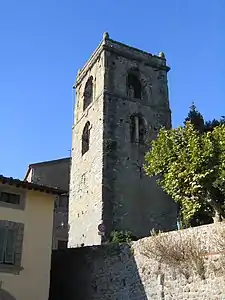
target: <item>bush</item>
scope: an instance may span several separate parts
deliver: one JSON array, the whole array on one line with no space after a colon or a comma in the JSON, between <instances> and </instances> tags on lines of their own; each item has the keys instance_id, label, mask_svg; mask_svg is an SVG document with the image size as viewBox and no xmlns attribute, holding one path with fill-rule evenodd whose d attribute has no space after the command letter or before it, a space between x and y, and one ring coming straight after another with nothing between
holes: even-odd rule
<instances>
[{"instance_id":1,"label":"bush","mask_svg":"<svg viewBox=\"0 0 225 300\"><path fill-rule=\"evenodd\" d=\"M109 243L128 243L132 242L132 241L137 239L138 238L134 237L130 231L118 231L114 230L116 231L112 231L108 240Z\"/></svg>"},{"instance_id":2,"label":"bush","mask_svg":"<svg viewBox=\"0 0 225 300\"><path fill-rule=\"evenodd\" d=\"M193 273L200 275L201 278L204 278L205 274L204 265L204 257L205 251L202 250L194 237L190 237L184 238L181 233L177 236L169 234L163 234L159 233L158 235L153 235L144 245L143 249L142 254L149 258L157 260L159 262L177 270L187 278L191 276Z\"/></svg>"}]
</instances>

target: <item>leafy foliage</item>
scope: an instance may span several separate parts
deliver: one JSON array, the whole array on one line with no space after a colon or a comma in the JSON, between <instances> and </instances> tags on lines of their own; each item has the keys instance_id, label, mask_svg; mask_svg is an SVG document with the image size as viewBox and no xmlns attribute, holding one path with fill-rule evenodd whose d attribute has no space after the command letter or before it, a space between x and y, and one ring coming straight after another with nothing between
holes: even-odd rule
<instances>
[{"instance_id":1,"label":"leafy foliage","mask_svg":"<svg viewBox=\"0 0 225 300\"><path fill-rule=\"evenodd\" d=\"M184 124L189 121L193 124L194 128L200 133L198 134L202 134L205 132L212 132L215 127L221 125L225 124L225 117L223 116L218 120L214 119L210 121L205 122L203 117L202 115L197 109L194 103L192 103L192 107L191 105L187 118L185 120ZM212 207L207 203L205 203L201 208L194 216L190 221L190 224L193 226L211 223L212 221Z\"/></svg>"},{"instance_id":2,"label":"leafy foliage","mask_svg":"<svg viewBox=\"0 0 225 300\"><path fill-rule=\"evenodd\" d=\"M204 119L202 115L197 109L194 103L191 104L190 110L186 119L185 120L184 124L187 124L185 123L190 122L194 127L196 131L197 129L200 133L204 132Z\"/></svg>"},{"instance_id":3,"label":"leafy foliage","mask_svg":"<svg viewBox=\"0 0 225 300\"><path fill-rule=\"evenodd\" d=\"M145 170L148 176L158 176L158 182L165 191L179 204L184 222L188 224L192 217L204 207L210 206L213 211L225 217L225 214L223 209L225 192L225 125L221 125L216 127L211 131L200 134L194 125L187 121L185 126L169 130L161 129L158 136L157 140L152 142L152 149L145 156L146 161Z\"/></svg>"},{"instance_id":4,"label":"leafy foliage","mask_svg":"<svg viewBox=\"0 0 225 300\"><path fill-rule=\"evenodd\" d=\"M185 125L188 122L190 122L199 133L208 132L212 132L215 127L221 125L225 124L225 116L223 116L218 120L214 119L211 121L206 121L205 123L203 116L197 109L194 103L192 103L187 117L184 122Z\"/></svg>"},{"instance_id":5,"label":"leafy foliage","mask_svg":"<svg viewBox=\"0 0 225 300\"><path fill-rule=\"evenodd\" d=\"M112 232L110 235L108 242L113 243L129 243L134 240L136 239L132 234L131 232L127 231L115 231L117 230L113 231Z\"/></svg>"},{"instance_id":6,"label":"leafy foliage","mask_svg":"<svg viewBox=\"0 0 225 300\"><path fill-rule=\"evenodd\" d=\"M206 132L210 132L208 131L212 132L215 127L221 125L225 124L225 116L223 116L219 119L221 120L212 119L214 120L205 122L204 127L204 131Z\"/></svg>"}]
</instances>

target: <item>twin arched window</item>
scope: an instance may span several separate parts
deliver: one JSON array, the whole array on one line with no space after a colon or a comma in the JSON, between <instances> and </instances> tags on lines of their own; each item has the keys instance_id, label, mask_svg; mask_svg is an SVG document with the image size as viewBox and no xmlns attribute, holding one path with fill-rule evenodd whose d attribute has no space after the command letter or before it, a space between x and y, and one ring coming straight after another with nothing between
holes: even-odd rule
<instances>
[{"instance_id":1,"label":"twin arched window","mask_svg":"<svg viewBox=\"0 0 225 300\"><path fill-rule=\"evenodd\" d=\"M84 91L83 108L83 111L90 105L93 100L93 78L92 76L87 80Z\"/></svg>"},{"instance_id":2,"label":"twin arched window","mask_svg":"<svg viewBox=\"0 0 225 300\"><path fill-rule=\"evenodd\" d=\"M83 130L82 137L82 155L83 155L89 150L90 138L90 122L88 121L85 125L85 126Z\"/></svg>"},{"instance_id":3,"label":"twin arched window","mask_svg":"<svg viewBox=\"0 0 225 300\"><path fill-rule=\"evenodd\" d=\"M130 119L131 119L131 142L140 144L144 144L145 143L146 129L146 122L142 116L138 114L134 114L136 115L132 115Z\"/></svg>"},{"instance_id":4,"label":"twin arched window","mask_svg":"<svg viewBox=\"0 0 225 300\"><path fill-rule=\"evenodd\" d=\"M141 99L142 95L142 88L141 83L139 79L138 72L137 70L134 70L128 73L127 82L128 97L133 98Z\"/></svg>"}]
</instances>

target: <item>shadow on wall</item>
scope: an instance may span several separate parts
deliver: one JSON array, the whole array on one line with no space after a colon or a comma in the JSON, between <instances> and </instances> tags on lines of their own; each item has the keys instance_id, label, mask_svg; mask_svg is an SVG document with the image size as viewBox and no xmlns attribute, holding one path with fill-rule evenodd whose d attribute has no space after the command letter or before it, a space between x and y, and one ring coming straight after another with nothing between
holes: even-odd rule
<instances>
[{"instance_id":1,"label":"shadow on wall","mask_svg":"<svg viewBox=\"0 0 225 300\"><path fill-rule=\"evenodd\" d=\"M122 245L110 244L108 245L91 247L77 248L73 248L62 250L55 250L52 255L51 278L49 300L93 300L104 300L127 300L134 299L147 300L147 298L138 271L132 251L127 245Z\"/></svg>"}]
</instances>

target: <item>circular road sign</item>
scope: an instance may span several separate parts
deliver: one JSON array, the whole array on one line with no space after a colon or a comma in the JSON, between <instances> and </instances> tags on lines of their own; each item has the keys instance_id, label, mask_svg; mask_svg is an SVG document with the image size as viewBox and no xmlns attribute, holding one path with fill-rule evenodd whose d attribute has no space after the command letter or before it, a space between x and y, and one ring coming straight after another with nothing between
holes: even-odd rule
<instances>
[{"instance_id":1,"label":"circular road sign","mask_svg":"<svg viewBox=\"0 0 225 300\"><path fill-rule=\"evenodd\" d=\"M98 228L99 232L104 232L105 231L105 227L103 223L102 223L98 225Z\"/></svg>"}]
</instances>

